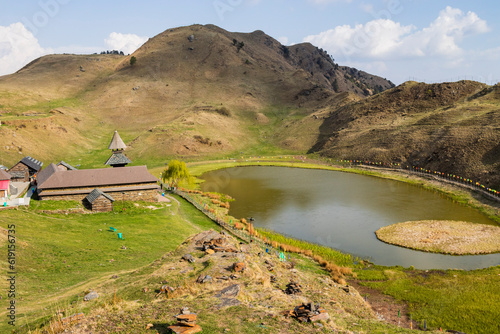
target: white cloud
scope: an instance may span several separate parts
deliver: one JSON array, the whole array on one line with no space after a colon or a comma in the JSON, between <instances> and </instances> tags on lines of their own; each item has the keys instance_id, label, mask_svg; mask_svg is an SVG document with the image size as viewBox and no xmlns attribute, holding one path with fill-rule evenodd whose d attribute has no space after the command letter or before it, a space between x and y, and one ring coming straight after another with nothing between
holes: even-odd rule
<instances>
[{"instance_id":1,"label":"white cloud","mask_svg":"<svg viewBox=\"0 0 500 334\"><path fill-rule=\"evenodd\" d=\"M145 43L148 39L147 37L142 37L135 34L124 34L120 33L112 32L106 40L105 38L105 44L109 49L114 50L122 51L126 54L132 53L138 49L141 45Z\"/></svg>"},{"instance_id":2,"label":"white cloud","mask_svg":"<svg viewBox=\"0 0 500 334\"><path fill-rule=\"evenodd\" d=\"M31 32L27 30L25 26L21 23L15 23L8 26L0 26L0 75L10 74L18 70L31 61L43 55L52 53L52 49L47 49L40 46L38 41Z\"/></svg>"},{"instance_id":3,"label":"white cloud","mask_svg":"<svg viewBox=\"0 0 500 334\"><path fill-rule=\"evenodd\" d=\"M283 36L276 39L280 42L280 43L284 45L288 45L289 41L289 38L285 36Z\"/></svg>"},{"instance_id":4,"label":"white cloud","mask_svg":"<svg viewBox=\"0 0 500 334\"><path fill-rule=\"evenodd\" d=\"M304 41L309 42L325 49L337 59L397 59L430 56L446 57L457 60L461 58L463 51L459 45L464 37L480 34L489 31L488 25L473 12L464 13L460 10L447 6L428 27L418 30L412 25L405 26L388 19L379 19L353 26L347 25L339 26L315 35L307 36Z\"/></svg>"}]
</instances>

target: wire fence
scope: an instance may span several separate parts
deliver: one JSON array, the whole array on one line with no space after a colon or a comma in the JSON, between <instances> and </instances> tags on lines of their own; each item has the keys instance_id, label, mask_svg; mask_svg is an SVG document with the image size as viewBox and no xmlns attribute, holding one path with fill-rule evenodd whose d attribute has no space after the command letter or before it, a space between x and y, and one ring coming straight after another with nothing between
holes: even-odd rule
<instances>
[{"instance_id":1,"label":"wire fence","mask_svg":"<svg viewBox=\"0 0 500 334\"><path fill-rule=\"evenodd\" d=\"M475 180L454 174L428 169L422 167L412 166L396 163L373 162L364 160L338 160L336 161L343 165L356 166L363 166L388 169L409 172L421 176L425 176L432 177L438 180L447 182L479 192L490 198L500 201L500 191L489 187Z\"/></svg>"},{"instance_id":2,"label":"wire fence","mask_svg":"<svg viewBox=\"0 0 500 334\"><path fill-rule=\"evenodd\" d=\"M201 203L191 194L187 192L182 189L176 188L172 188L162 183L163 189L168 189L185 200L187 201L195 207L218 225L224 230L247 243L254 243L260 247L264 250L269 253L274 250L278 256L279 249L273 249L271 240L262 240L261 238L250 235L245 229L239 229L235 227L236 226L230 223L232 219L227 216L222 217L209 211L206 206Z\"/></svg>"}]
</instances>

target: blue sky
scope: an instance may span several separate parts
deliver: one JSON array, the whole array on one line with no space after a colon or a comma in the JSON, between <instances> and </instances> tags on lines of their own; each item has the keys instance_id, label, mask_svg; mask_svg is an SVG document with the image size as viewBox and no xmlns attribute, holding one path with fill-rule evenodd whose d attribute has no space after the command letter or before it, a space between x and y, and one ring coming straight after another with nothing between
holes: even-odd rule
<instances>
[{"instance_id":1,"label":"blue sky","mask_svg":"<svg viewBox=\"0 0 500 334\"><path fill-rule=\"evenodd\" d=\"M54 53L92 53L110 49L118 49L131 53L149 38L170 28L198 23L217 25L229 31L250 32L259 29L287 45L308 41L328 51L340 65L348 65L387 78L398 84L410 79L419 81L436 82L472 79L492 84L500 81L500 6L497 1L429 0L382 0L374 1L340 0L178 0L109 1L103 0L48 0L22 1L0 0L0 75L12 73L39 55Z\"/></svg>"}]
</instances>

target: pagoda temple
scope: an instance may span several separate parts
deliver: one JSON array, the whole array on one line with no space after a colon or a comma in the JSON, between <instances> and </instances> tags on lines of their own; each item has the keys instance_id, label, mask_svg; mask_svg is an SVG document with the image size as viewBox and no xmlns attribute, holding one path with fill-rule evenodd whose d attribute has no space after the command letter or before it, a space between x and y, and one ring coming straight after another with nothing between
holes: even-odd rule
<instances>
[{"instance_id":1,"label":"pagoda temple","mask_svg":"<svg viewBox=\"0 0 500 334\"><path fill-rule=\"evenodd\" d=\"M108 149L112 150L112 154L108 160L106 161L105 165L109 165L113 167L123 167L132 162L124 153L124 151L127 147L121 138L117 131L115 131Z\"/></svg>"}]
</instances>

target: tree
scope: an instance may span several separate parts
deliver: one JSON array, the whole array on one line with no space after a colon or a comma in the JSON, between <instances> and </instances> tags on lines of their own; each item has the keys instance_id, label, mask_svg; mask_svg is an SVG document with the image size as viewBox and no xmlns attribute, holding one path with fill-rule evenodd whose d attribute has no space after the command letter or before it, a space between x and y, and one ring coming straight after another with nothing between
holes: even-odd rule
<instances>
[{"instance_id":1,"label":"tree","mask_svg":"<svg viewBox=\"0 0 500 334\"><path fill-rule=\"evenodd\" d=\"M165 183L169 183L177 188L179 183L184 181L190 183L192 182L193 178L190 174L185 163L177 160L171 160L168 165L166 169L162 173L162 181Z\"/></svg>"},{"instance_id":2,"label":"tree","mask_svg":"<svg viewBox=\"0 0 500 334\"><path fill-rule=\"evenodd\" d=\"M136 63L137 59L135 56L132 56L130 59L130 65L132 66Z\"/></svg>"},{"instance_id":3,"label":"tree","mask_svg":"<svg viewBox=\"0 0 500 334\"><path fill-rule=\"evenodd\" d=\"M237 47L237 51L239 54L239 52L243 47L245 45L244 42L240 42L236 45Z\"/></svg>"}]
</instances>

